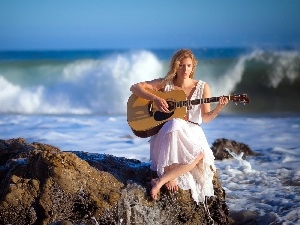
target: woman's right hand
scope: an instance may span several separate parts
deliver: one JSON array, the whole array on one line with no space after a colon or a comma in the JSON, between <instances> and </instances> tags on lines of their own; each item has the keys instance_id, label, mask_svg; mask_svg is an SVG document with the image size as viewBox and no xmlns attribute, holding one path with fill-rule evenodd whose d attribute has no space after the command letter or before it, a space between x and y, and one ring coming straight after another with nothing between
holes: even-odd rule
<instances>
[{"instance_id":1,"label":"woman's right hand","mask_svg":"<svg viewBox=\"0 0 300 225\"><path fill-rule=\"evenodd\" d=\"M161 98L157 96L155 97L154 97L153 101L157 107L159 111L166 113L167 113L171 112L168 110L168 104L165 99Z\"/></svg>"}]
</instances>

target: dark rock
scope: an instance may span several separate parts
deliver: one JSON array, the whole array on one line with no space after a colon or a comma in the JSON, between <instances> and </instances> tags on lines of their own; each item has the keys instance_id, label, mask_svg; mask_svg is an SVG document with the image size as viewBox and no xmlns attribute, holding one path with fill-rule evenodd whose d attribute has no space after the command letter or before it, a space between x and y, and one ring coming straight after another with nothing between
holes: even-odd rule
<instances>
[{"instance_id":1,"label":"dark rock","mask_svg":"<svg viewBox=\"0 0 300 225\"><path fill-rule=\"evenodd\" d=\"M219 139L215 140L211 147L212 150L216 160L221 160L231 158L233 158L232 154L234 154L238 155L242 153L243 154L242 157L244 159L248 156L254 156L258 155L258 154L252 151L249 146L243 143L234 141L235 140L230 140L223 138L221 139Z\"/></svg>"},{"instance_id":2,"label":"dark rock","mask_svg":"<svg viewBox=\"0 0 300 225\"><path fill-rule=\"evenodd\" d=\"M67 220L62 220L64 221L59 221L51 225L73 225L73 223Z\"/></svg>"},{"instance_id":3,"label":"dark rock","mask_svg":"<svg viewBox=\"0 0 300 225\"><path fill-rule=\"evenodd\" d=\"M149 168L149 164L140 162L140 161L100 154L93 154L81 152L63 152L54 146L38 143L27 144L25 140L21 139L0 140L0 181L0 224L28 225L33 224L133 224L208 224L210 219L203 204L196 205L192 198L190 191L181 190L177 193L170 193L163 187L160 193L160 200L152 201L149 194L150 187L150 180L156 176ZM216 196L206 199L210 215L216 224L229 224L228 216L229 211L225 201L225 192L220 183L216 173L213 182Z\"/></svg>"}]
</instances>

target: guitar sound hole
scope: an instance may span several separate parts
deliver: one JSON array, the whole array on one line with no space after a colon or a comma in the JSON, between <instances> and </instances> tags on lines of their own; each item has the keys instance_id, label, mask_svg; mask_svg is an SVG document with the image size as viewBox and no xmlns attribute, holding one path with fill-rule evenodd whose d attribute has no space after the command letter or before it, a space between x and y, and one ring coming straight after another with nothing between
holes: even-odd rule
<instances>
[{"instance_id":1,"label":"guitar sound hole","mask_svg":"<svg viewBox=\"0 0 300 225\"><path fill-rule=\"evenodd\" d=\"M170 100L167 100L168 106L169 111L171 111L170 113L166 113L158 111L157 110L154 114L154 119L157 121L161 121L166 120L171 117L174 113L175 106L175 102Z\"/></svg>"}]
</instances>

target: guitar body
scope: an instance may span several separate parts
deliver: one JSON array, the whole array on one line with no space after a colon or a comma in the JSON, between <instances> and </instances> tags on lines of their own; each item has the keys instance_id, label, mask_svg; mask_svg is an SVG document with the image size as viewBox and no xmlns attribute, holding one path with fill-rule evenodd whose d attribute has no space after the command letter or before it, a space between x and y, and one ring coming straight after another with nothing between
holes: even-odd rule
<instances>
[{"instance_id":1,"label":"guitar body","mask_svg":"<svg viewBox=\"0 0 300 225\"><path fill-rule=\"evenodd\" d=\"M135 95L131 95L128 100L127 105L127 121L134 134L138 136L143 138L151 136L157 133L164 123L175 118L183 118L186 114L186 107L175 108L174 104L179 101L186 101L186 96L183 90L175 90L167 92L162 92L158 91L148 90L150 92L164 99L168 102L169 108L170 113L165 113L158 111L157 106L153 102L146 99L140 98Z\"/></svg>"}]
</instances>

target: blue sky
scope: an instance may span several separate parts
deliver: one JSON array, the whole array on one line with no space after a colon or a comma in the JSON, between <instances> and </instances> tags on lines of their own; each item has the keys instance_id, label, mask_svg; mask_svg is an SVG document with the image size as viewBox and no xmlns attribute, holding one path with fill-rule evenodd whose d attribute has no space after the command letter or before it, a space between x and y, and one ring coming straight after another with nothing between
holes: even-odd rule
<instances>
[{"instance_id":1,"label":"blue sky","mask_svg":"<svg viewBox=\"0 0 300 225\"><path fill-rule=\"evenodd\" d=\"M138 48L167 48L190 47L219 47L246 46L250 47L265 46L300 46L300 1L295 0L179 0L104 0L9 0L0 2L0 50L71 49L104 49L123 48L127 49Z\"/></svg>"}]
</instances>

